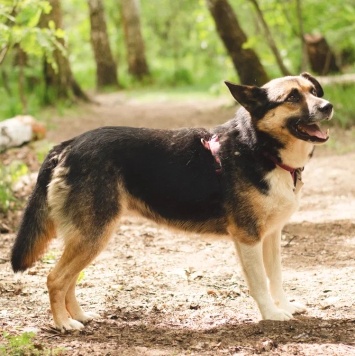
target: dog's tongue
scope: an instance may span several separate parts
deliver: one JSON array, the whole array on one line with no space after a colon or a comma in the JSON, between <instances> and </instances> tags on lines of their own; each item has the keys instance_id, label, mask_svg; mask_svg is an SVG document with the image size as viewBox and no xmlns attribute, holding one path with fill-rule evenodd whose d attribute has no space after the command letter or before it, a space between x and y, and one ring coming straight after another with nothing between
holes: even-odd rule
<instances>
[{"instance_id":1,"label":"dog's tongue","mask_svg":"<svg viewBox=\"0 0 355 356\"><path fill-rule=\"evenodd\" d=\"M310 125L300 125L302 128L308 135L317 137L321 139L327 139L328 137L328 132L322 132L320 128L317 124L314 124Z\"/></svg>"}]
</instances>

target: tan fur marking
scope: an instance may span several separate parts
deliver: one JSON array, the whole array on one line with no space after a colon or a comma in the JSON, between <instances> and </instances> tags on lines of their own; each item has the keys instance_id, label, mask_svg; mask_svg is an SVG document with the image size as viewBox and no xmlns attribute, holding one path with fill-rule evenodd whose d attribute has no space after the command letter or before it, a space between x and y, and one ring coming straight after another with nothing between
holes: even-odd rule
<instances>
[{"instance_id":1,"label":"tan fur marking","mask_svg":"<svg viewBox=\"0 0 355 356\"><path fill-rule=\"evenodd\" d=\"M32 251L29 255L25 256L24 262L24 266L27 268L31 267L43 254L46 250L49 243L56 233L55 226L52 220L48 219L46 219L45 233L43 234L37 239Z\"/></svg>"},{"instance_id":2,"label":"tan fur marking","mask_svg":"<svg viewBox=\"0 0 355 356\"><path fill-rule=\"evenodd\" d=\"M256 244L261 240L259 239L255 239L255 237L251 237L244 229L238 227L235 223L231 221L228 227L228 232L234 241L238 241L238 242L252 246Z\"/></svg>"},{"instance_id":3,"label":"tan fur marking","mask_svg":"<svg viewBox=\"0 0 355 356\"><path fill-rule=\"evenodd\" d=\"M250 236L245 229L238 227L235 223L232 214L229 219L228 232L238 241L250 245L262 240L265 236L277 230L281 230L291 216L296 210L298 206L298 197L293 190L293 182L290 173L278 167L268 174L266 178L270 185L270 190L267 195L260 193L255 187L248 187L246 195L246 199L250 205L252 214L258 217L257 224L258 236Z\"/></svg>"},{"instance_id":4,"label":"tan fur marking","mask_svg":"<svg viewBox=\"0 0 355 356\"><path fill-rule=\"evenodd\" d=\"M106 245L113 232L117 221L113 221L106 227L105 232L92 243L85 241L85 237L73 229L70 236L65 236L65 249L60 259L48 276L47 281L47 285L49 293L51 308L56 326L61 330L71 328L68 316L67 304L71 311L76 317L80 316L80 310L76 307L79 306L75 296L75 285L78 274L99 254Z\"/></svg>"}]
</instances>

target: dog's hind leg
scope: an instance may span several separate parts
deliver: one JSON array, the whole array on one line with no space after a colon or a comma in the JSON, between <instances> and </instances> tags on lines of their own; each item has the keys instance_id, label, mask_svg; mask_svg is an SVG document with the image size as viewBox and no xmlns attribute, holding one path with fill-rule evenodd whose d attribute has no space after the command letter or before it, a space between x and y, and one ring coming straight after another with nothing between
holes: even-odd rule
<instances>
[{"instance_id":1,"label":"dog's hind leg","mask_svg":"<svg viewBox=\"0 0 355 356\"><path fill-rule=\"evenodd\" d=\"M79 274L77 274L72 281L66 294L65 299L66 308L68 312L72 319L76 320L84 324L89 321L96 318L99 318L99 314L92 312L84 312L77 300L75 293L75 289Z\"/></svg>"},{"instance_id":2,"label":"dog's hind leg","mask_svg":"<svg viewBox=\"0 0 355 356\"><path fill-rule=\"evenodd\" d=\"M263 259L263 246L261 241L251 244L243 243L239 241L235 241L235 243L246 279L249 287L250 293L258 305L260 311L263 319L276 320L282 321L292 319L292 313L291 313L276 306L270 294L267 282L267 277L264 266Z\"/></svg>"},{"instance_id":3,"label":"dog's hind leg","mask_svg":"<svg viewBox=\"0 0 355 356\"><path fill-rule=\"evenodd\" d=\"M65 237L66 246L60 259L48 276L47 283L49 293L51 308L55 325L61 331L81 329L85 326L81 323L87 321L93 318L93 314L84 313L76 299L75 294L75 285L79 274L101 251L105 247L107 242L113 231L115 224L111 223L105 227L104 231L99 236L91 239L83 236L80 232L76 231L69 236Z\"/></svg>"},{"instance_id":4,"label":"dog's hind leg","mask_svg":"<svg viewBox=\"0 0 355 356\"><path fill-rule=\"evenodd\" d=\"M287 311L292 314L305 312L306 308L302 304L289 301L284 291L282 284L281 257L281 230L276 232L272 233L265 237L263 243L263 257L265 269L269 280L269 284L270 292L275 303L278 307L282 309Z\"/></svg>"}]
</instances>

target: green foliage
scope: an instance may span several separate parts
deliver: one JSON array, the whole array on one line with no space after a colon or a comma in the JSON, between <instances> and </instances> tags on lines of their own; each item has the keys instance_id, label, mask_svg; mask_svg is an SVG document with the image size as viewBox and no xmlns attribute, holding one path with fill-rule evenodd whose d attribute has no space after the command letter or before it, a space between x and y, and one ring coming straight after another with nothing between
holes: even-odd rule
<instances>
[{"instance_id":1,"label":"green foliage","mask_svg":"<svg viewBox=\"0 0 355 356\"><path fill-rule=\"evenodd\" d=\"M141 1L141 22L147 57L151 73L151 80L143 82L143 87L152 85L163 87L195 85L206 90L225 79L237 81L237 77L231 61L215 29L215 25L204 0L191 1L187 0L175 1L163 0ZM355 10L351 0L335 0L330 4L320 0L301 0L304 31L308 33L319 33L324 34L341 62L345 54L350 62L355 49L355 36L349 36L355 25L354 16ZM86 88L93 88L95 84L95 64L90 44L90 26L88 18L88 7L84 0L74 2L62 0L64 15L64 27L67 31L71 62L77 79ZM297 17L296 1L263 0L259 3L286 65L295 74L299 73L301 60L301 41L299 37L299 25ZM244 30L248 36L248 41L245 46L256 50L271 78L281 75L266 41L264 33L249 1L237 0L229 0ZM118 66L120 83L126 88L140 86L129 75L127 69L126 53L119 2L104 2L108 29L112 49ZM349 66L348 71L355 69Z\"/></svg>"},{"instance_id":2,"label":"green foliage","mask_svg":"<svg viewBox=\"0 0 355 356\"><path fill-rule=\"evenodd\" d=\"M324 34L331 44L331 46L339 52L350 48L355 49L355 39L353 35L355 28L355 9L353 0L332 1L326 4L321 0L308 0L304 2L303 8L304 8L303 14L306 27L306 32L311 33L320 33Z\"/></svg>"},{"instance_id":3,"label":"green foliage","mask_svg":"<svg viewBox=\"0 0 355 356\"><path fill-rule=\"evenodd\" d=\"M0 80L0 95L2 100L0 102L0 121L7 118L13 117L23 112L23 106L18 94L18 84L19 68L10 66L6 63L1 66L2 70ZM25 70L26 76L26 81L24 84L24 90L26 93L27 105L27 109L26 113L35 116L40 111L43 106L43 99L44 85L39 78L41 72L29 68ZM30 65L37 65L38 61L33 60ZM12 59L12 54L8 57Z\"/></svg>"},{"instance_id":4,"label":"green foliage","mask_svg":"<svg viewBox=\"0 0 355 356\"><path fill-rule=\"evenodd\" d=\"M46 253L46 254L42 256L41 261L43 263L50 264L54 264L57 258L57 256L54 252L54 251L51 250Z\"/></svg>"},{"instance_id":5,"label":"green foliage","mask_svg":"<svg viewBox=\"0 0 355 356\"><path fill-rule=\"evenodd\" d=\"M51 7L48 1L42 0L3 0L3 4L0 7L0 48L4 53L17 45L26 53L40 58L46 56L49 62L53 62L53 52L56 48L65 49L58 40L64 38L64 31L61 29L56 29L54 24L50 23L48 28L40 28L39 23L42 14L47 14L51 11Z\"/></svg>"},{"instance_id":6,"label":"green foliage","mask_svg":"<svg viewBox=\"0 0 355 356\"><path fill-rule=\"evenodd\" d=\"M83 269L79 274L78 278L77 279L77 283L80 284L85 278L85 273Z\"/></svg>"},{"instance_id":7,"label":"green foliage","mask_svg":"<svg viewBox=\"0 0 355 356\"><path fill-rule=\"evenodd\" d=\"M65 53L65 48L63 45L65 38L64 30L56 28L52 21L46 28L40 26L40 20L43 14L47 14L52 10L48 0L3 0L0 5L0 62L1 66L0 93L2 100L0 104L0 117L4 118L13 116L24 112L33 114L35 110L44 105L42 101L44 90L41 81L41 74L43 61L44 57L56 70L56 64L54 60L54 51L57 49ZM21 95L26 97L26 106L21 99ZM20 64L19 59L20 52L24 63ZM25 77L26 82L22 81Z\"/></svg>"},{"instance_id":8,"label":"green foliage","mask_svg":"<svg viewBox=\"0 0 355 356\"><path fill-rule=\"evenodd\" d=\"M168 0L159 0L152 2L142 2L143 35L146 40L147 57L153 73L153 81L163 86L202 85L207 89L216 82L229 78L233 79L235 75L232 63L228 57L216 31L213 20L203 0L195 1L184 0L177 2L172 2ZM159 11L159 16L154 15Z\"/></svg>"},{"instance_id":9,"label":"green foliage","mask_svg":"<svg viewBox=\"0 0 355 356\"><path fill-rule=\"evenodd\" d=\"M0 345L0 355L3 356L45 356L43 355L49 356L60 355L64 351L62 348L52 349L46 349L41 345L34 343L35 333L31 332L25 332L19 335L11 335L5 332L2 336L6 341L5 345Z\"/></svg>"},{"instance_id":10,"label":"green foliage","mask_svg":"<svg viewBox=\"0 0 355 356\"><path fill-rule=\"evenodd\" d=\"M355 38L352 34L355 29L355 8L352 0L335 0L330 3L319 0L300 0L302 15L303 31L307 34L321 34L326 38L341 65L348 71L354 70L355 54ZM294 75L299 73L301 65L302 45L300 37L300 26L297 14L297 2L293 0L259 0L258 2L267 23L271 30L274 39L281 53L284 62ZM248 42L257 52L271 77L279 76L280 72L275 63L275 59L265 41L265 35L256 17L255 12L249 1L236 0L230 2L234 7L235 11L242 26L248 36ZM344 67L348 63L348 68Z\"/></svg>"},{"instance_id":11,"label":"green foliage","mask_svg":"<svg viewBox=\"0 0 355 356\"><path fill-rule=\"evenodd\" d=\"M35 147L35 150L37 161L42 164L48 153L53 146L53 143L50 142L46 140L41 140L39 141L34 143Z\"/></svg>"},{"instance_id":12,"label":"green foliage","mask_svg":"<svg viewBox=\"0 0 355 356\"><path fill-rule=\"evenodd\" d=\"M215 30L213 21L203 0L194 1L186 0L175 2L168 0L157 0L153 1L140 1L141 9L141 22L147 58L151 74L151 78L138 84L128 73L128 67L126 59L126 51L119 2L104 2L108 30L112 51L118 65L120 84L126 88L141 86L148 86L173 87L189 85L203 85L206 91L215 82L228 78L233 80L236 76L233 67ZM88 8L85 1L76 1L75 3L65 0L62 4L64 15L64 25L68 38L72 68L76 78L84 88L95 88L95 64L90 43L90 26L88 18ZM213 71L208 69L213 67Z\"/></svg>"},{"instance_id":13,"label":"green foliage","mask_svg":"<svg viewBox=\"0 0 355 356\"><path fill-rule=\"evenodd\" d=\"M18 179L28 173L28 167L23 163L19 161L13 161L10 165L6 166L0 164L0 212L6 213L16 202L16 199L14 195L12 190L13 184L17 182Z\"/></svg>"},{"instance_id":14,"label":"green foliage","mask_svg":"<svg viewBox=\"0 0 355 356\"><path fill-rule=\"evenodd\" d=\"M344 128L348 128L355 125L355 99L354 101L355 93L355 84L348 84L344 85L338 84L334 84L325 86L324 87L326 99L331 101L334 105L334 112L335 112L333 121L337 124Z\"/></svg>"},{"instance_id":15,"label":"green foliage","mask_svg":"<svg viewBox=\"0 0 355 356\"><path fill-rule=\"evenodd\" d=\"M3 336L7 342L4 346L0 346L0 355L11 355L15 356L30 355L39 355L39 351L35 349L33 343L33 339L35 334L31 332L26 332L18 336L12 336L8 333L4 333Z\"/></svg>"}]
</instances>

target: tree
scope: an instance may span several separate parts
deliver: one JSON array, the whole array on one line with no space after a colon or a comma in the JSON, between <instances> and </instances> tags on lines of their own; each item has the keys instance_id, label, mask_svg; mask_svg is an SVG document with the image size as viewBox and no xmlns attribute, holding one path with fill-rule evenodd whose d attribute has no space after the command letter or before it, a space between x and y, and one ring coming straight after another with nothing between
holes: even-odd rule
<instances>
[{"instance_id":1,"label":"tree","mask_svg":"<svg viewBox=\"0 0 355 356\"><path fill-rule=\"evenodd\" d=\"M96 63L96 78L97 88L99 89L103 87L111 85L118 86L117 67L113 57L109 42L106 23L104 13L104 8L102 0L88 0L91 29L91 41Z\"/></svg>"},{"instance_id":2,"label":"tree","mask_svg":"<svg viewBox=\"0 0 355 356\"><path fill-rule=\"evenodd\" d=\"M143 79L143 77L149 74L149 71L145 55L145 48L143 39L141 31L140 21L139 4L139 0L121 0L122 18L125 36L125 40L127 51L127 57L129 69L129 73L130 73L139 80Z\"/></svg>"},{"instance_id":3,"label":"tree","mask_svg":"<svg viewBox=\"0 0 355 356\"><path fill-rule=\"evenodd\" d=\"M252 49L243 47L247 41L247 37L240 26L236 16L232 8L227 0L206 0L207 5L214 20L218 33L224 44L233 62L233 64L239 76L241 83L247 85L261 85L268 81L268 77L256 53Z\"/></svg>"},{"instance_id":4,"label":"tree","mask_svg":"<svg viewBox=\"0 0 355 356\"><path fill-rule=\"evenodd\" d=\"M260 22L264 30L268 44L275 57L275 59L278 65L281 72L284 76L290 75L290 71L288 70L284 64L275 42L272 35L268 25L264 18L264 17L257 0L248 0L251 2L255 9Z\"/></svg>"},{"instance_id":5,"label":"tree","mask_svg":"<svg viewBox=\"0 0 355 356\"><path fill-rule=\"evenodd\" d=\"M51 63L53 60L53 53L56 48L61 48L60 38L63 38L63 33L60 29L48 28L39 28L39 20L42 14L47 14L51 11L51 7L48 1L41 0L23 1L25 0L12 1L8 0L3 3L0 8L0 65L4 63L8 53L13 52L11 68L18 67L18 92L21 103L23 113L27 113L27 96L25 92L25 68L27 65L27 60L29 56L40 58L46 56ZM13 97L13 93L9 84L7 73L3 69L2 74L3 86L9 96Z\"/></svg>"},{"instance_id":6,"label":"tree","mask_svg":"<svg viewBox=\"0 0 355 356\"><path fill-rule=\"evenodd\" d=\"M0 7L0 66L5 59L8 52L14 48L19 48L28 55L40 57L45 54L50 60L53 52L56 47L60 46L58 40L64 36L60 29L56 30L47 28L45 29L39 27L39 19L41 14L47 14L51 11L51 7L48 1L42 0L38 0L26 1L22 0L14 1L6 0Z\"/></svg>"},{"instance_id":7,"label":"tree","mask_svg":"<svg viewBox=\"0 0 355 356\"><path fill-rule=\"evenodd\" d=\"M72 95L85 101L91 101L89 98L76 81L71 70L70 64L67 55L63 52L66 50L64 40L63 38L59 40L62 46L61 48L56 48L53 53L53 63L48 61L48 57L45 58L44 65L44 77L46 89L45 93L46 93L45 101L49 103L53 101L52 95L56 98L64 98L64 99L72 97ZM43 14L41 20L41 27L50 29L62 28L62 15L60 3L60 0L49 0L52 10L47 14Z\"/></svg>"},{"instance_id":8,"label":"tree","mask_svg":"<svg viewBox=\"0 0 355 356\"><path fill-rule=\"evenodd\" d=\"M303 72L308 70L308 69L307 46L305 41L304 32L304 25L302 13L302 5L301 0L296 0L297 19L299 30L298 37L300 38L301 50L301 60L300 71Z\"/></svg>"},{"instance_id":9,"label":"tree","mask_svg":"<svg viewBox=\"0 0 355 356\"><path fill-rule=\"evenodd\" d=\"M332 73L341 72L336 62L335 56L333 52L325 38L321 35L304 34L304 37L306 45L307 51L308 56L312 71L320 75L326 75Z\"/></svg>"}]
</instances>

